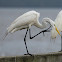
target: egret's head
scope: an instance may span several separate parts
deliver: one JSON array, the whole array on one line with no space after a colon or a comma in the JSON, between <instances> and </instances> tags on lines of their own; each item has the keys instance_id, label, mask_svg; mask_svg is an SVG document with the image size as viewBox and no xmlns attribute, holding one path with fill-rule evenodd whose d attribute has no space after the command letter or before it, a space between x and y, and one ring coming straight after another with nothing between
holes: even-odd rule
<instances>
[{"instance_id":1,"label":"egret's head","mask_svg":"<svg viewBox=\"0 0 62 62\"><path fill-rule=\"evenodd\" d=\"M54 22L54 20L53 22L50 18L46 17L47 18L43 18L43 22L46 22L50 24L57 32L60 36L61 36Z\"/></svg>"}]
</instances>

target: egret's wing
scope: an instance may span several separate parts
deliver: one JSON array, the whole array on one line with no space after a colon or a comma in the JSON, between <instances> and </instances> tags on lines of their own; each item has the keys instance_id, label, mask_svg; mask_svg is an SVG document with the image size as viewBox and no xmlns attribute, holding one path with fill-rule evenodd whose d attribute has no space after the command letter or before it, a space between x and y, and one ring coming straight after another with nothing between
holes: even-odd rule
<instances>
[{"instance_id":1,"label":"egret's wing","mask_svg":"<svg viewBox=\"0 0 62 62\"><path fill-rule=\"evenodd\" d=\"M15 23L19 20L17 19L21 19L29 15L29 12L26 13L20 16L15 20L10 24L13 24Z\"/></svg>"},{"instance_id":2,"label":"egret's wing","mask_svg":"<svg viewBox=\"0 0 62 62\"><path fill-rule=\"evenodd\" d=\"M57 16L57 18L55 20L55 24L59 32L61 32L62 30L62 9ZM52 38L54 38L59 34L57 32L53 27L51 33Z\"/></svg>"},{"instance_id":3,"label":"egret's wing","mask_svg":"<svg viewBox=\"0 0 62 62\"><path fill-rule=\"evenodd\" d=\"M7 28L8 32L11 32L14 28L18 28L19 27L28 25L32 23L34 23L36 16L37 15L34 15L38 13L33 14L34 12L31 11L31 12L26 13L19 17Z\"/></svg>"},{"instance_id":4,"label":"egret's wing","mask_svg":"<svg viewBox=\"0 0 62 62\"><path fill-rule=\"evenodd\" d=\"M16 23L18 20L24 18L33 14L36 14L38 12L31 10L33 11L29 11L20 16L15 20L11 23L13 24Z\"/></svg>"}]
</instances>

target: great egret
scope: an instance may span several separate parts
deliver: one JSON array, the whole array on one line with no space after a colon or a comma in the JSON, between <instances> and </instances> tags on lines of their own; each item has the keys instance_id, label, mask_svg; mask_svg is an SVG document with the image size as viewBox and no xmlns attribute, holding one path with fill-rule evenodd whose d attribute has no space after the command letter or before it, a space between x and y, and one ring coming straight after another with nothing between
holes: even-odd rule
<instances>
[{"instance_id":1,"label":"great egret","mask_svg":"<svg viewBox=\"0 0 62 62\"><path fill-rule=\"evenodd\" d=\"M19 30L26 29L27 29L24 39L25 45L27 52L28 55L32 55L30 54L29 54L26 43L26 36L29 28L30 39L34 38L36 36L41 33L41 32L39 33L36 35L32 37L31 38L30 29L32 25L33 25L41 29L46 28L47 27L47 23L50 23L51 25L58 33L60 35L59 31L57 29L55 23L49 18L44 19L46 18L44 18L41 25L41 23L39 23L39 21L40 13L39 13L35 11L30 11L24 14L19 17L13 22L12 23L7 29L7 31L4 38L9 34L7 33L13 33ZM42 32L46 32L48 30L46 30L42 31ZM49 29L49 28L48 27L48 29Z\"/></svg>"}]
</instances>

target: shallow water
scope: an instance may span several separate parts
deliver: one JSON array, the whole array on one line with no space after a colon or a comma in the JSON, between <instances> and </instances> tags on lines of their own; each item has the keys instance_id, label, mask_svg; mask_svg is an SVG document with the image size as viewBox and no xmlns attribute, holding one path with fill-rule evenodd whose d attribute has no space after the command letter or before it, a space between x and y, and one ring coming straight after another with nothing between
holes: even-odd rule
<instances>
[{"instance_id":1,"label":"shallow water","mask_svg":"<svg viewBox=\"0 0 62 62\"><path fill-rule=\"evenodd\" d=\"M58 13L61 9L45 8L47 9L43 8L0 8L0 56L9 56L22 55L26 53L26 51L23 39L24 39L25 31L27 30L23 30L13 33L14 34L10 34L4 39L6 40L2 40L2 36L3 38L5 31L6 33L6 29L11 23L13 21L19 16L26 12L31 10L35 10L39 12L40 12L40 24L42 20L42 18L47 17L52 18L50 19L55 20L56 17ZM52 40L50 37L50 33L45 33L45 36L43 36L43 34L38 35L38 36L31 40L29 38L29 33L27 36L27 43L29 52L33 54L41 54L51 52L55 52L60 51L61 47L61 39L59 35L57 37L55 40ZM32 27L31 29L32 35L33 36L37 33L41 31L42 30L33 26Z\"/></svg>"}]
</instances>

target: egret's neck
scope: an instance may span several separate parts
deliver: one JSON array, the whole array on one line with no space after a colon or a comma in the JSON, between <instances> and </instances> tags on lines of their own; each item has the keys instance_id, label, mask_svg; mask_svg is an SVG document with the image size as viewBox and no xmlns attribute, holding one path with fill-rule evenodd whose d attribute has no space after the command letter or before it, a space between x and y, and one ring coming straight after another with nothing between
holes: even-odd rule
<instances>
[{"instance_id":1,"label":"egret's neck","mask_svg":"<svg viewBox=\"0 0 62 62\"><path fill-rule=\"evenodd\" d=\"M36 22L35 26L42 29L47 27L47 25L48 23L52 25L53 25L54 22L49 18L43 18L42 23L39 23L39 21Z\"/></svg>"},{"instance_id":2,"label":"egret's neck","mask_svg":"<svg viewBox=\"0 0 62 62\"><path fill-rule=\"evenodd\" d=\"M42 25L47 25L47 23L48 23L53 26L54 22L55 21L53 21L49 18L43 18L42 23L44 24Z\"/></svg>"},{"instance_id":3,"label":"egret's neck","mask_svg":"<svg viewBox=\"0 0 62 62\"><path fill-rule=\"evenodd\" d=\"M38 20L35 24L35 26L41 29L42 29L46 27L47 26L43 24L46 24L42 22L42 25Z\"/></svg>"}]
</instances>

